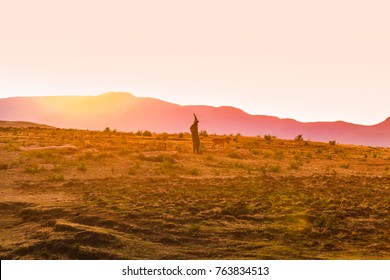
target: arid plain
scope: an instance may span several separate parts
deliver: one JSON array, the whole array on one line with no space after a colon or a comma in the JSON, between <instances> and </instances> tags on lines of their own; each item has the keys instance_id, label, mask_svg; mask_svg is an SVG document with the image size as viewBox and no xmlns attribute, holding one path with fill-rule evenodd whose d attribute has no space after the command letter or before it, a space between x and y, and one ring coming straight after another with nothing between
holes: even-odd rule
<instances>
[{"instance_id":1,"label":"arid plain","mask_svg":"<svg viewBox=\"0 0 390 280\"><path fill-rule=\"evenodd\" d=\"M278 139L268 135L249 137L230 135L231 143L212 148L212 139L225 137L201 133L201 154L193 155L190 133L156 134L148 132L124 133L107 129L103 131L69 130L12 124L15 127L0 126L0 259L390 259L390 149L314 142L299 137L295 140Z\"/></svg>"}]
</instances>

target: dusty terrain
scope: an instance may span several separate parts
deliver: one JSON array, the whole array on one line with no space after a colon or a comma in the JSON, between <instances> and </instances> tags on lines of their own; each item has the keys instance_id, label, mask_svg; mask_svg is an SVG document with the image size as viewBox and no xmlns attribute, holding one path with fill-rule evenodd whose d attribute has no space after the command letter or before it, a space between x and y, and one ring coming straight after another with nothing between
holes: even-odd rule
<instances>
[{"instance_id":1,"label":"dusty terrain","mask_svg":"<svg viewBox=\"0 0 390 280\"><path fill-rule=\"evenodd\" d=\"M0 259L390 259L390 149L341 145L336 143L317 143L300 139L289 141L269 137L247 137L232 135L230 144L212 149L212 135L201 134L202 154L193 156L189 134L120 133L108 129L104 132L42 128L10 128L2 127L0 134Z\"/></svg>"}]
</instances>

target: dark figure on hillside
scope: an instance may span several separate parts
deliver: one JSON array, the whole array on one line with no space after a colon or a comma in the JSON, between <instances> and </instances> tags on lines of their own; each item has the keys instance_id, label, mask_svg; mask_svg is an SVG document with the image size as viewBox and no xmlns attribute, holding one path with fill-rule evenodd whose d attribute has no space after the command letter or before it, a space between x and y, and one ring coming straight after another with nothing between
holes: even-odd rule
<instances>
[{"instance_id":1,"label":"dark figure on hillside","mask_svg":"<svg viewBox=\"0 0 390 280\"><path fill-rule=\"evenodd\" d=\"M195 114L194 115L195 119L193 124L192 124L190 128L192 136L193 148L193 152L199 154L200 142L200 140L198 132L198 124L199 122Z\"/></svg>"}]
</instances>

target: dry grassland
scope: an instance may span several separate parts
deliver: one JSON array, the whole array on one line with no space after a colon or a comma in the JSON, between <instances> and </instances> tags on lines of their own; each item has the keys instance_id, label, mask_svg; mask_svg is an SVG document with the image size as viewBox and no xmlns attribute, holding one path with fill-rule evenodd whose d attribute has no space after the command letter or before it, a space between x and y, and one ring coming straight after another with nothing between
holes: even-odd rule
<instances>
[{"instance_id":1,"label":"dry grassland","mask_svg":"<svg viewBox=\"0 0 390 280\"><path fill-rule=\"evenodd\" d=\"M147 136L127 133L34 128L0 128L0 259L390 259L390 149L352 146L304 141L299 137L295 142L268 137L253 137L231 136L232 141L223 148L212 149L212 136L202 136L202 154L193 155L190 134L163 134Z\"/></svg>"}]
</instances>

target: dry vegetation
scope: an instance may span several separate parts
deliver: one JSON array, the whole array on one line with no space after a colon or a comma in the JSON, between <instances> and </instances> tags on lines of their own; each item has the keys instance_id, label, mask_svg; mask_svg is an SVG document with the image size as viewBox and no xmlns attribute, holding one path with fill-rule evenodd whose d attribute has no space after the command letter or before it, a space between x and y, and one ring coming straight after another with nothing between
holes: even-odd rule
<instances>
[{"instance_id":1,"label":"dry vegetation","mask_svg":"<svg viewBox=\"0 0 390 280\"><path fill-rule=\"evenodd\" d=\"M202 154L193 156L189 134L118 133L107 128L104 132L34 128L4 128L0 129L0 258L5 259L390 259L390 149L340 145L335 143L317 143L306 141L300 136L294 141L280 140L270 136L254 137L231 136L232 140L225 148L211 149L211 135L204 134L201 140Z\"/></svg>"}]
</instances>

